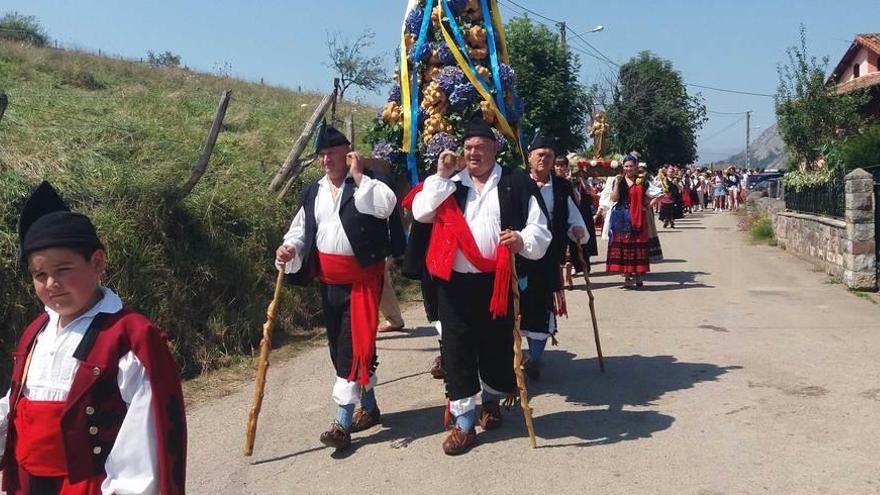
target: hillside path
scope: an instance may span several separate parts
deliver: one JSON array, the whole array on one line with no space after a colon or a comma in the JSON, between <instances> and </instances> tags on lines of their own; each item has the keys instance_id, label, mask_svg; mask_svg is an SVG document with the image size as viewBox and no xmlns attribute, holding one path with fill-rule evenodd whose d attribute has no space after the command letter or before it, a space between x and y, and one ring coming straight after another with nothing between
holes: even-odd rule
<instances>
[{"instance_id":1,"label":"hillside path","mask_svg":"<svg viewBox=\"0 0 880 495\"><path fill-rule=\"evenodd\" d=\"M584 284L567 293L570 318L561 322L560 346L548 349L542 380L530 384L539 449L530 450L519 409L506 413L502 429L480 434L476 449L453 459L442 454L444 388L426 372L437 352L437 338L427 327L421 305L411 305L405 315L412 332L379 335L379 399L384 425L354 436L353 451L340 457L317 441L335 413L330 393L334 375L323 343L289 361L272 365L253 458L242 457L241 447L252 391L250 382L227 397L198 405L189 411L189 492L199 494L388 493L671 493L698 494L757 493L880 493L880 307L827 282L827 277L780 249L748 245L732 214L693 214L661 235L666 261L654 266L643 291L622 291L620 277L607 275L597 263L593 279L607 373L598 370Z\"/></svg>"}]
</instances>

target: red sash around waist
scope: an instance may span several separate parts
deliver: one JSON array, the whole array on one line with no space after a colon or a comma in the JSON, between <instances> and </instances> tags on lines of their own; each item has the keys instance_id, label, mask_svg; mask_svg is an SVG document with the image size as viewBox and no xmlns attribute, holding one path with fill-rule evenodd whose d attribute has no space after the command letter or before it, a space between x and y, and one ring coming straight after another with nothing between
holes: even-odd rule
<instances>
[{"instance_id":1,"label":"red sash around waist","mask_svg":"<svg viewBox=\"0 0 880 495\"><path fill-rule=\"evenodd\" d=\"M369 384L371 367L375 356L376 335L378 324L378 310L381 297L385 264L384 260L364 268L359 265L355 257L350 256L319 253L320 281L329 285L351 285L350 309L353 361L348 381L357 381L363 385Z\"/></svg>"},{"instance_id":2,"label":"red sash around waist","mask_svg":"<svg viewBox=\"0 0 880 495\"><path fill-rule=\"evenodd\" d=\"M15 454L17 463L33 475L44 477L67 477L67 466L61 427L61 420L66 402L58 401L32 401L22 396L17 403L14 423L17 434L17 438L15 446Z\"/></svg>"},{"instance_id":3,"label":"red sash around waist","mask_svg":"<svg viewBox=\"0 0 880 495\"><path fill-rule=\"evenodd\" d=\"M480 251L464 216L453 196L450 196L437 208L426 258L427 271L436 278L447 281L451 278L456 253L460 250L465 258L481 272L495 272L495 277L490 308L493 318L503 317L507 314L512 271L510 251L503 243L497 246L495 260L485 258ZM420 183L411 190L402 203L403 207L411 209L416 194L422 190L424 183Z\"/></svg>"}]
</instances>

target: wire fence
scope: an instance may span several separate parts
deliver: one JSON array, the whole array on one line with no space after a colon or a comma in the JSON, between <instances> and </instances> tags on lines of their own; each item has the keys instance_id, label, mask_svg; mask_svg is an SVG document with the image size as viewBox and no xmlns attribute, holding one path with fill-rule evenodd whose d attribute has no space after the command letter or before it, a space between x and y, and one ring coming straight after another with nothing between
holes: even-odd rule
<instances>
[{"instance_id":1,"label":"wire fence","mask_svg":"<svg viewBox=\"0 0 880 495\"><path fill-rule=\"evenodd\" d=\"M838 218L843 218L845 214L845 182L843 173L836 173L828 183L815 186L803 187L798 190L793 188L785 190L785 203L787 209L794 211Z\"/></svg>"}]
</instances>

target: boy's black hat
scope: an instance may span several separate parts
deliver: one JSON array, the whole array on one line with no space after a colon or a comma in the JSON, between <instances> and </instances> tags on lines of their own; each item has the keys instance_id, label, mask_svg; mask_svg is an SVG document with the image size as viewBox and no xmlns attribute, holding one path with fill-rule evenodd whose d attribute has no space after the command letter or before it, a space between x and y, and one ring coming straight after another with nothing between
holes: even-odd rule
<instances>
[{"instance_id":1,"label":"boy's black hat","mask_svg":"<svg viewBox=\"0 0 880 495\"><path fill-rule=\"evenodd\" d=\"M88 217L79 213L71 212L54 188L45 180L36 189L27 201L21 213L19 224L20 250L23 259L35 251L55 247L81 247L103 249L95 228Z\"/></svg>"},{"instance_id":2,"label":"boy's black hat","mask_svg":"<svg viewBox=\"0 0 880 495\"><path fill-rule=\"evenodd\" d=\"M319 129L316 144L316 152L319 152L325 149L342 145L349 145L351 144L347 137L337 129L331 125L328 125L325 120Z\"/></svg>"}]
</instances>

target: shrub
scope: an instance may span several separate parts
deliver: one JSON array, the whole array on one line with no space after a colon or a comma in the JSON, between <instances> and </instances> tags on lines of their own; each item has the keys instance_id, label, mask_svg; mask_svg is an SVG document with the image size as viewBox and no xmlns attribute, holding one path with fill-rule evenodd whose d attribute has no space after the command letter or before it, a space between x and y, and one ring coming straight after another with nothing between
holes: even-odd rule
<instances>
[{"instance_id":1,"label":"shrub","mask_svg":"<svg viewBox=\"0 0 880 495\"><path fill-rule=\"evenodd\" d=\"M859 134L847 140L843 146L841 151L843 164L847 171L862 167L874 165L880 165L880 125L876 125L865 129Z\"/></svg>"},{"instance_id":2,"label":"shrub","mask_svg":"<svg viewBox=\"0 0 880 495\"><path fill-rule=\"evenodd\" d=\"M751 233L753 240L761 242L773 240L774 236L773 226L770 218L766 216L761 216L752 224Z\"/></svg>"},{"instance_id":3,"label":"shrub","mask_svg":"<svg viewBox=\"0 0 880 495\"><path fill-rule=\"evenodd\" d=\"M62 85L89 90L99 90L106 89L106 84L97 78L92 72L81 66L66 66L62 71L62 77L60 82Z\"/></svg>"},{"instance_id":4,"label":"shrub","mask_svg":"<svg viewBox=\"0 0 880 495\"><path fill-rule=\"evenodd\" d=\"M17 12L12 12L0 17L0 38L24 42L38 46L45 46L49 40L48 35L35 16L28 16L22 15Z\"/></svg>"},{"instance_id":5,"label":"shrub","mask_svg":"<svg viewBox=\"0 0 880 495\"><path fill-rule=\"evenodd\" d=\"M152 51L147 51L147 61L149 65L154 66L179 67L181 62L181 57L169 51L157 54Z\"/></svg>"}]
</instances>

